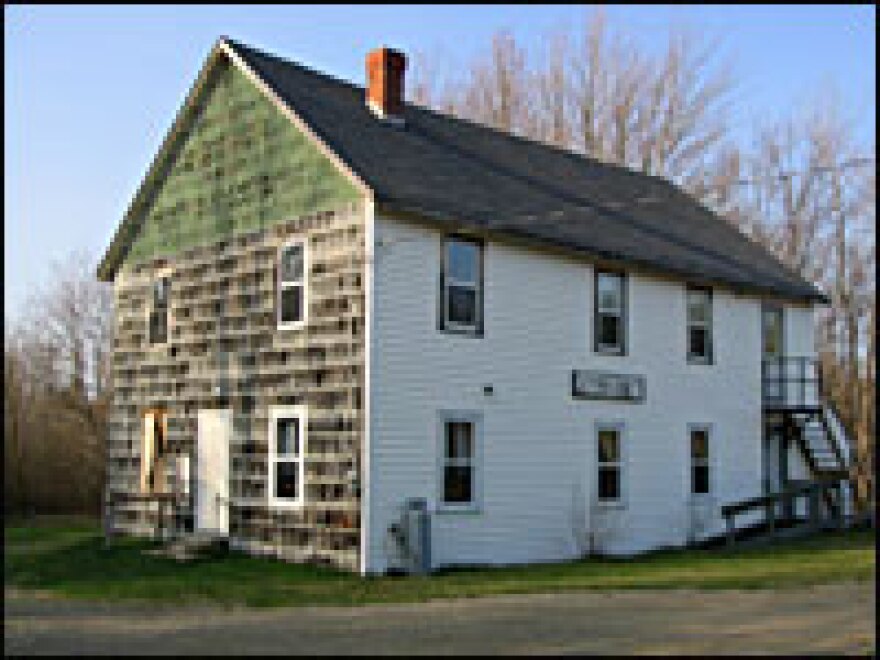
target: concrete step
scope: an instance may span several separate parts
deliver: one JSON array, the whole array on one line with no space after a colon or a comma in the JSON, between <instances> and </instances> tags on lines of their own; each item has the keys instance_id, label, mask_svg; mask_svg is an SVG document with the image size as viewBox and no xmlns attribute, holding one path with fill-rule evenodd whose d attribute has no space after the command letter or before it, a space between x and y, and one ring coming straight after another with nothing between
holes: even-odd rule
<instances>
[{"instance_id":1,"label":"concrete step","mask_svg":"<svg viewBox=\"0 0 880 660\"><path fill-rule=\"evenodd\" d=\"M197 531L175 537L161 547L145 551L149 554L156 556L163 556L172 558L178 561L191 561L199 558L218 557L227 554L229 547L227 536L217 533L201 531Z\"/></svg>"}]
</instances>

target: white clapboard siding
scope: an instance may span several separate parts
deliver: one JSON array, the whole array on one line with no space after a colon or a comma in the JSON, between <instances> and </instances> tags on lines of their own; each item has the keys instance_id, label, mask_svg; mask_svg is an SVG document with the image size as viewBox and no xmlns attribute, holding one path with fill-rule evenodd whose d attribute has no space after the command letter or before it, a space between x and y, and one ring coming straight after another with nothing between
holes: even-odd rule
<instances>
[{"instance_id":1,"label":"white clapboard siding","mask_svg":"<svg viewBox=\"0 0 880 660\"><path fill-rule=\"evenodd\" d=\"M394 562L387 531L407 497L426 497L434 510L438 493L438 410L456 410L482 413L482 504L478 513L432 514L433 565L534 562L566 559L578 555L584 527L595 530L605 552L627 554L686 542L691 521L688 424L710 424L713 498L709 504L709 531L723 530L717 510L722 503L761 494L760 301L721 290L714 291L714 366L688 365L685 358L685 300L683 283L634 275L629 276L628 356L603 358L592 353L592 269L584 262L493 242L485 250L485 337L475 338L443 334L436 325L441 234L382 216L376 217L369 381L370 413L367 572L383 572ZM624 421L625 508L590 517L589 495L595 485L595 422ZM641 404L577 401L569 395L572 368L592 368L647 376L647 401ZM484 385L493 385L493 396L483 394Z\"/></svg>"}]
</instances>

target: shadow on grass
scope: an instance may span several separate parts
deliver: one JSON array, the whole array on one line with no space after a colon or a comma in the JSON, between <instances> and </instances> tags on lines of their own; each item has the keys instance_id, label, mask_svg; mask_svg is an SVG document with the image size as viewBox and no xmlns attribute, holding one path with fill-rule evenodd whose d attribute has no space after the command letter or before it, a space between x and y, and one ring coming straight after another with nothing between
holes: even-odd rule
<instances>
[{"instance_id":1,"label":"shadow on grass","mask_svg":"<svg viewBox=\"0 0 880 660\"><path fill-rule=\"evenodd\" d=\"M260 593L274 593L288 584L305 585L309 583L356 579L349 575L327 568L260 559L236 554L202 558L182 563L167 557L153 556L144 552L158 547L159 543L135 538L116 538L108 543L92 530L91 534L58 534L50 544L42 535L32 536L24 543L8 543L4 567L5 584L22 588L56 591L71 595L100 598L127 598L171 601L242 602L243 598L258 597Z\"/></svg>"},{"instance_id":2,"label":"shadow on grass","mask_svg":"<svg viewBox=\"0 0 880 660\"><path fill-rule=\"evenodd\" d=\"M5 585L85 598L180 603L208 603L221 606L346 605L385 602L411 602L443 598L582 589L749 589L800 586L836 581L874 579L874 532L854 532L825 535L773 546L735 551L701 550L662 550L632 559L588 559L564 563L494 568L468 567L445 569L429 577L361 577L327 567L295 564L232 553L183 563L143 552L158 546L154 541L122 537L107 543L93 526L6 530Z\"/></svg>"}]
</instances>

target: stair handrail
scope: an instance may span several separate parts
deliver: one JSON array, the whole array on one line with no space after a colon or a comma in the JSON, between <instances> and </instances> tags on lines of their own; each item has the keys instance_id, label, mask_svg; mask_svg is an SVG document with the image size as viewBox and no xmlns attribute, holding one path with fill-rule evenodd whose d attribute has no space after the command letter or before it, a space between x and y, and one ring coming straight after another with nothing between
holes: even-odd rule
<instances>
[{"instance_id":1,"label":"stair handrail","mask_svg":"<svg viewBox=\"0 0 880 660\"><path fill-rule=\"evenodd\" d=\"M853 463L853 441L856 437L853 431L841 415L837 406L830 396L823 396L822 401L823 407L827 406L833 414L837 423L842 429L847 444L849 463Z\"/></svg>"},{"instance_id":2,"label":"stair handrail","mask_svg":"<svg viewBox=\"0 0 880 660\"><path fill-rule=\"evenodd\" d=\"M829 487L832 483L836 483L840 480L838 478L816 480L779 491L749 498L735 502L722 505L720 509L723 517L731 516L740 514L750 510L760 508L769 503L778 503L786 499L803 495L817 487Z\"/></svg>"},{"instance_id":3,"label":"stair handrail","mask_svg":"<svg viewBox=\"0 0 880 660\"><path fill-rule=\"evenodd\" d=\"M838 463L844 469L848 469L852 466L851 453L851 448L847 447L847 456L845 456L837 439L827 419L826 414L824 409L826 404L823 402L823 408L820 419L820 423L823 428L825 436ZM847 431L843 427L843 433L847 435ZM850 442L848 438L845 441L849 446ZM838 418L836 412L832 410L832 413Z\"/></svg>"},{"instance_id":4,"label":"stair handrail","mask_svg":"<svg viewBox=\"0 0 880 660\"><path fill-rule=\"evenodd\" d=\"M841 493L843 479L831 478L810 481L804 484L775 493L751 498L738 502L728 504L721 506L721 512L725 521L727 544L731 548L736 542L736 533L735 516L753 509L761 508L765 511L764 519L770 535L774 535L776 528L776 507L778 503L787 500L793 503L795 498L808 495L808 519L810 525L818 527L821 517L819 502L822 493L828 494L832 490ZM832 516L837 522L838 527L843 524L844 516L844 510L841 506L836 512L832 512Z\"/></svg>"},{"instance_id":5,"label":"stair handrail","mask_svg":"<svg viewBox=\"0 0 880 660\"><path fill-rule=\"evenodd\" d=\"M108 504L113 507L113 515L115 518L115 508L119 503L156 502L158 518L154 533L159 538L163 530L167 530L165 510L167 506L176 509L179 499L179 494L169 491L134 492L126 491L114 491L107 494ZM115 527L111 521L108 526L111 533L115 531Z\"/></svg>"}]
</instances>

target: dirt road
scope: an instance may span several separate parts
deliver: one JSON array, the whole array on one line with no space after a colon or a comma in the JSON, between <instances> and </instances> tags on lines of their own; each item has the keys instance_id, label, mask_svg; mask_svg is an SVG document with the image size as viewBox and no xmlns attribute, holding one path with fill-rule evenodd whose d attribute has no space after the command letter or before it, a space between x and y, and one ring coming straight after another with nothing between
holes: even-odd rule
<instances>
[{"instance_id":1,"label":"dirt road","mask_svg":"<svg viewBox=\"0 0 880 660\"><path fill-rule=\"evenodd\" d=\"M230 654L438 654L490 653L505 654L648 653L670 654L699 653L875 653L874 623L876 602L874 584L862 583L776 591L684 591L574 592L394 605L268 609L227 609L109 604L38 597L5 590L5 654L60 653L64 654L187 653Z\"/></svg>"}]
</instances>

